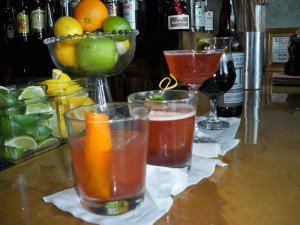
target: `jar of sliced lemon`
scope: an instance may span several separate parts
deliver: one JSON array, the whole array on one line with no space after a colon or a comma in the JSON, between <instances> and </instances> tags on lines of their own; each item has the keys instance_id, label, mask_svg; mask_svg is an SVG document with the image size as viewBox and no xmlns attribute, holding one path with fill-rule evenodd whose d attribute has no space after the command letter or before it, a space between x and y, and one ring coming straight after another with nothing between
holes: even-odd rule
<instances>
[{"instance_id":1,"label":"jar of sliced lemon","mask_svg":"<svg viewBox=\"0 0 300 225\"><path fill-rule=\"evenodd\" d=\"M52 74L52 79L49 79L38 82L37 84L45 87L47 95L55 98L57 102L58 108L58 121L60 133L61 137L63 141L67 141L67 135L65 122L64 118L64 114L67 110L78 107L84 105L89 105L94 104L95 94L95 90L89 87L88 84L87 78L80 78L72 80L67 74L58 69L53 69Z\"/></svg>"}]
</instances>

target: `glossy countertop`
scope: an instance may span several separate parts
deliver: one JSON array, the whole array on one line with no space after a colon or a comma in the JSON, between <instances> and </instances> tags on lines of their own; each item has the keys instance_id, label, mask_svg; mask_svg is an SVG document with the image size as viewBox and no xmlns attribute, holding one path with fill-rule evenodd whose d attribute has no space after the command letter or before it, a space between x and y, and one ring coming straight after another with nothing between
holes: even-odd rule
<instances>
[{"instance_id":1,"label":"glossy countertop","mask_svg":"<svg viewBox=\"0 0 300 225\"><path fill-rule=\"evenodd\" d=\"M264 88L260 91L245 91L245 103L241 123L236 137L242 140L239 145L219 159L229 164L225 167L217 167L213 175L190 187L174 198L174 203L169 212L154 224L159 225L270 225L281 225L285 224L294 225L300 225L300 86L273 86L270 79L266 79ZM57 225L90 224L74 217L70 214L62 211L50 203L44 203L42 197L52 194L72 186L72 181L70 174L70 163L68 149L68 145L62 145L56 149L52 150L16 165L0 173L0 225ZM199 105L199 113L207 112L208 102L204 96L200 96Z\"/></svg>"}]
</instances>

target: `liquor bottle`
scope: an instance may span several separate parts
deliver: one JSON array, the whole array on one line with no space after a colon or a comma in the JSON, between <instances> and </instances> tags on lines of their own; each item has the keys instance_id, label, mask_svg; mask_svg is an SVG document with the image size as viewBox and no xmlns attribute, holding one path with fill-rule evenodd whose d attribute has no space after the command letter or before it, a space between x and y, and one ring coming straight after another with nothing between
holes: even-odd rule
<instances>
[{"instance_id":1,"label":"liquor bottle","mask_svg":"<svg viewBox=\"0 0 300 225\"><path fill-rule=\"evenodd\" d=\"M14 42L15 36L15 25L14 12L10 2L10 0L8 0L6 1L6 5L5 7L1 13L1 39L4 45L12 44Z\"/></svg>"},{"instance_id":2,"label":"liquor bottle","mask_svg":"<svg viewBox=\"0 0 300 225\"><path fill-rule=\"evenodd\" d=\"M27 43L29 42L30 34L29 15L30 12L29 11L28 2L25 0L18 0L16 8L16 13L17 31L17 39L22 43Z\"/></svg>"},{"instance_id":3,"label":"liquor bottle","mask_svg":"<svg viewBox=\"0 0 300 225\"><path fill-rule=\"evenodd\" d=\"M124 0L122 1L123 9L123 17L127 19L130 23L132 29L136 29L136 0Z\"/></svg>"},{"instance_id":4,"label":"liquor bottle","mask_svg":"<svg viewBox=\"0 0 300 225\"><path fill-rule=\"evenodd\" d=\"M190 15L186 1L182 0L172 0L170 4L169 9L167 13L167 18L168 30L189 30L190 28Z\"/></svg>"},{"instance_id":5,"label":"liquor bottle","mask_svg":"<svg viewBox=\"0 0 300 225\"><path fill-rule=\"evenodd\" d=\"M217 112L219 116L226 117L233 117L238 116L242 114L243 105L244 101L244 60L245 54L242 46L239 40L237 33L237 20L233 3L233 0L223 0L220 16L219 27L219 31L217 36L222 37L233 37L232 46L232 56L236 72L236 78L235 83L231 89L221 97L218 101L217 108Z\"/></svg>"},{"instance_id":6,"label":"liquor bottle","mask_svg":"<svg viewBox=\"0 0 300 225\"><path fill-rule=\"evenodd\" d=\"M108 10L108 14L111 16L119 16L121 15L120 8L118 6L118 0L104 0L104 3Z\"/></svg>"},{"instance_id":7,"label":"liquor bottle","mask_svg":"<svg viewBox=\"0 0 300 225\"><path fill-rule=\"evenodd\" d=\"M55 19L55 14L53 13L55 13L53 9L53 2L51 0L47 0L46 5L46 27L47 35L48 37L53 36L54 23Z\"/></svg>"},{"instance_id":8,"label":"liquor bottle","mask_svg":"<svg viewBox=\"0 0 300 225\"><path fill-rule=\"evenodd\" d=\"M214 32L213 31L213 12L210 6L210 4L208 4L208 1L210 0L204 0L204 6L205 4L204 13L205 18L204 19L205 23L205 27L204 28L205 32L210 33Z\"/></svg>"},{"instance_id":9,"label":"liquor bottle","mask_svg":"<svg viewBox=\"0 0 300 225\"><path fill-rule=\"evenodd\" d=\"M194 26L193 31L204 31L204 25L205 27L204 18L205 18L204 13L204 6L203 1L198 0L195 2L194 9Z\"/></svg>"},{"instance_id":10,"label":"liquor bottle","mask_svg":"<svg viewBox=\"0 0 300 225\"><path fill-rule=\"evenodd\" d=\"M70 0L69 3L69 12L70 16L72 16L75 8L76 6L80 1L81 0Z\"/></svg>"},{"instance_id":11,"label":"liquor bottle","mask_svg":"<svg viewBox=\"0 0 300 225\"><path fill-rule=\"evenodd\" d=\"M35 0L35 3L32 8L30 15L31 34L33 39L43 40L45 38L46 34L46 19L47 21L46 15L46 11L44 6L41 2L41 0Z\"/></svg>"},{"instance_id":12,"label":"liquor bottle","mask_svg":"<svg viewBox=\"0 0 300 225\"><path fill-rule=\"evenodd\" d=\"M67 16L71 15L69 13L69 3L68 5L69 0L60 0L59 7L60 9L59 14L60 18L62 16Z\"/></svg>"}]
</instances>

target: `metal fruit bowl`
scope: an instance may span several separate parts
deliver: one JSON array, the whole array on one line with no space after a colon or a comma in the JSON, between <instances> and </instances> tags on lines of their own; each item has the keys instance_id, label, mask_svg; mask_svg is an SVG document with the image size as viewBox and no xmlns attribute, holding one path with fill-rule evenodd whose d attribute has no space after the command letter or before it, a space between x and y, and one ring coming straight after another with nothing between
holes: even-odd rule
<instances>
[{"instance_id":1,"label":"metal fruit bowl","mask_svg":"<svg viewBox=\"0 0 300 225\"><path fill-rule=\"evenodd\" d=\"M131 62L134 56L136 45L136 36L140 33L136 30L131 30L129 31L121 31L109 33L101 32L84 33L83 35L79 35L56 37L51 37L44 40L44 42L48 47L51 57L56 67L71 76L78 76L82 77L86 76L109 77L119 74L125 70ZM112 46L115 44L117 51L113 59L112 55L107 56L108 48L116 50ZM98 43L104 40L107 41L99 45L90 43ZM109 63L106 63L108 59Z\"/></svg>"}]
</instances>

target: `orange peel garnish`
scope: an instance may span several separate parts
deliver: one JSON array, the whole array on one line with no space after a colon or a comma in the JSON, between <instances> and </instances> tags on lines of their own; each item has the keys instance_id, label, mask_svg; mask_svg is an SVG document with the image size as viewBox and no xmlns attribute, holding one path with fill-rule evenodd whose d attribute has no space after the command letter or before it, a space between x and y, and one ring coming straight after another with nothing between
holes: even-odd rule
<instances>
[{"instance_id":1,"label":"orange peel garnish","mask_svg":"<svg viewBox=\"0 0 300 225\"><path fill-rule=\"evenodd\" d=\"M86 193L89 197L104 199L110 199L111 197L110 188L111 190L111 172L110 168L111 156L110 152L112 147L112 143L109 123L109 119L107 115L102 113L90 112L85 115L86 121L86 142L84 151L85 159L85 183L84 185Z\"/></svg>"}]
</instances>

